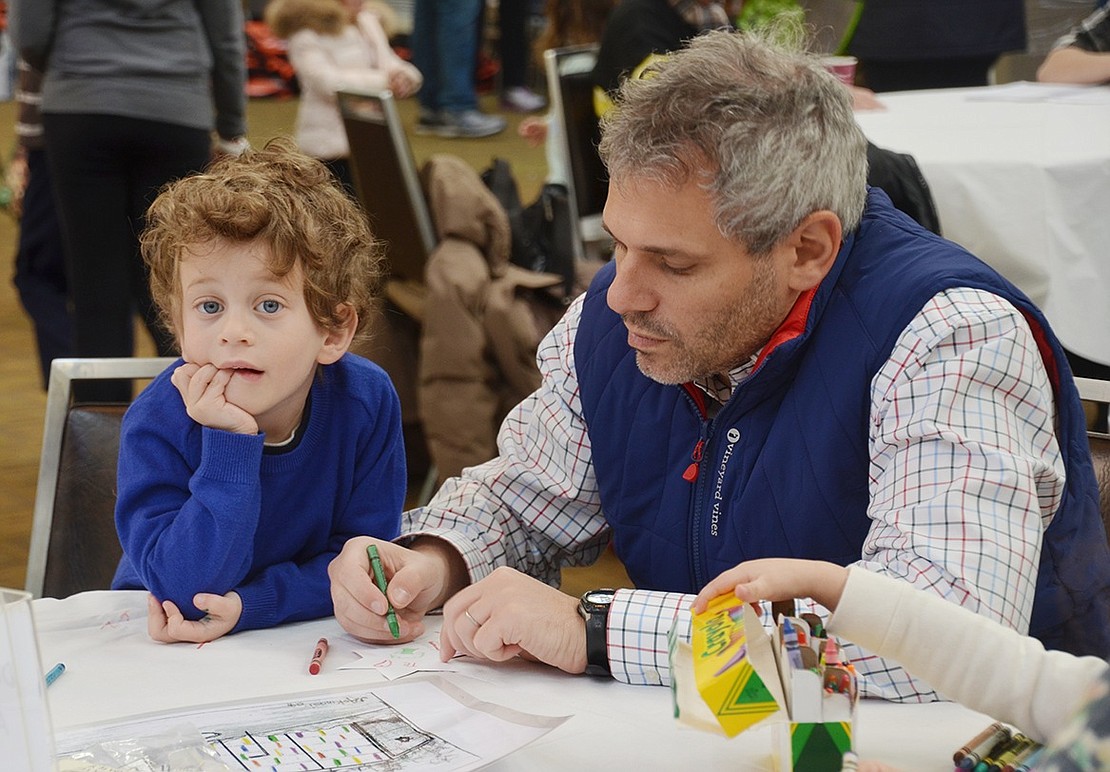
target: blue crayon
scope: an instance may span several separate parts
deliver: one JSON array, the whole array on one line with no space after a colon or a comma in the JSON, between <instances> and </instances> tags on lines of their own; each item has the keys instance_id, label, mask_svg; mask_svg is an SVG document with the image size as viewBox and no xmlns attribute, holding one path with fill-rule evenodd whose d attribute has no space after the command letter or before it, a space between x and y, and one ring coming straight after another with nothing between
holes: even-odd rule
<instances>
[{"instance_id":1,"label":"blue crayon","mask_svg":"<svg viewBox=\"0 0 1110 772\"><path fill-rule=\"evenodd\" d=\"M783 617L781 625L782 635L783 642L785 646L788 659L792 668L801 670L804 667L800 650L797 632L790 621L789 617Z\"/></svg>"},{"instance_id":2,"label":"blue crayon","mask_svg":"<svg viewBox=\"0 0 1110 772\"><path fill-rule=\"evenodd\" d=\"M65 672L66 666L62 663L59 662L48 671L45 676L45 683L48 688L51 685Z\"/></svg>"}]
</instances>

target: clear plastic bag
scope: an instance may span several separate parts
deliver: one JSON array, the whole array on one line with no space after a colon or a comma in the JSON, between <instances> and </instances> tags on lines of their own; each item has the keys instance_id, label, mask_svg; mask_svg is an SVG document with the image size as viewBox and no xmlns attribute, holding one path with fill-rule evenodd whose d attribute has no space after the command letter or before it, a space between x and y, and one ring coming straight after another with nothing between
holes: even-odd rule
<instances>
[{"instance_id":1,"label":"clear plastic bag","mask_svg":"<svg viewBox=\"0 0 1110 772\"><path fill-rule=\"evenodd\" d=\"M158 734L103 742L58 759L57 772L102 772L106 770L126 770L130 772L226 772L230 769L208 745L201 733L191 724L180 724Z\"/></svg>"}]
</instances>

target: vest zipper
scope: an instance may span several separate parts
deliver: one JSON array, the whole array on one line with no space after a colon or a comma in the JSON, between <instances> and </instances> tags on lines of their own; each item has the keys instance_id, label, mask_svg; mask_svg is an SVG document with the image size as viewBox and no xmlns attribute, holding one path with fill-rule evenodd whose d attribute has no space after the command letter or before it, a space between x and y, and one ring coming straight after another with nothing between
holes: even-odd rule
<instances>
[{"instance_id":1,"label":"vest zipper","mask_svg":"<svg viewBox=\"0 0 1110 772\"><path fill-rule=\"evenodd\" d=\"M698 479L705 441L705 437L700 437L695 445L691 454L692 461L681 475L683 479L692 484ZM683 388L693 401L702 421L703 427L708 419L708 413L705 401L705 395L695 386L690 382L682 384Z\"/></svg>"},{"instance_id":2,"label":"vest zipper","mask_svg":"<svg viewBox=\"0 0 1110 772\"><path fill-rule=\"evenodd\" d=\"M691 455L692 463L687 467L682 476L685 481L692 483L696 482L699 473L700 463L703 453L704 443L704 439L699 439L695 446Z\"/></svg>"}]
</instances>

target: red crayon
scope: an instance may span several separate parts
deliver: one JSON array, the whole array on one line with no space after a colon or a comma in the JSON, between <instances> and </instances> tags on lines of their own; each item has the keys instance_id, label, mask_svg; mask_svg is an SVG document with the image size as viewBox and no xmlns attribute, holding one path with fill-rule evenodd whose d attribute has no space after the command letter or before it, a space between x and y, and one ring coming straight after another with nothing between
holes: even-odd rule
<instances>
[{"instance_id":1,"label":"red crayon","mask_svg":"<svg viewBox=\"0 0 1110 772\"><path fill-rule=\"evenodd\" d=\"M324 659L328 651L328 642L326 638L320 638L317 644L310 662L309 671L310 675L315 675L320 672Z\"/></svg>"}]
</instances>

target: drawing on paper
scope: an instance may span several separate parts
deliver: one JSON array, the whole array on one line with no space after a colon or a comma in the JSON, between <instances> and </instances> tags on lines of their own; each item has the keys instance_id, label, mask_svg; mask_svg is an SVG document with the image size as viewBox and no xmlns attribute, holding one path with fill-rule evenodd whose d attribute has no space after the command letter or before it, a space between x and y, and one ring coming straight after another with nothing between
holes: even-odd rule
<instances>
[{"instance_id":1,"label":"drawing on paper","mask_svg":"<svg viewBox=\"0 0 1110 772\"><path fill-rule=\"evenodd\" d=\"M461 761L477 759L473 755L436 736L417 727L376 696L367 695L363 704L340 720L321 723L299 721L293 726L226 736L217 731L205 732L209 745L230 768L247 770L264 769L277 772L330 769L345 770L394 768L398 765L410 766L456 765Z\"/></svg>"}]
</instances>

